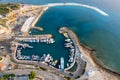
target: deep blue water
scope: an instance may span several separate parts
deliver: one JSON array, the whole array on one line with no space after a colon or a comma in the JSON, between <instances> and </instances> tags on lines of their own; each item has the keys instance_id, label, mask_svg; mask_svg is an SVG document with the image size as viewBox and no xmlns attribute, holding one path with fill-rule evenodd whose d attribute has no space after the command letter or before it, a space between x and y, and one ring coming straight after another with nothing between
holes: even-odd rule
<instances>
[{"instance_id":1,"label":"deep blue water","mask_svg":"<svg viewBox=\"0 0 120 80\"><path fill-rule=\"evenodd\" d=\"M89 9L84 8L80 7L67 6L57 7L53 7L46 11L36 25L38 26L42 26L44 28L44 32L42 33L52 33L60 46L62 44L62 42L59 36L60 36L57 31L60 27L65 26L66 26L73 30L79 37L80 41L88 46L96 49L97 50L96 54L96 58L103 62L101 63L112 69L120 73L120 61L119 63L120 55L120 33L120 25L119 20L120 22L120 17L119 12L120 14L120 9L119 0L113 1L115 0L101 0L97 1L91 0L69 0L43 0L25 0L24 3L33 4L43 4L55 2L74 2L88 4L95 6L103 10L109 14L111 16L107 17L103 16L100 14L96 12ZM10 1L19 2L24 2L21 0L4 0L0 2L12 2ZM61 47L54 49L56 52L60 52L59 49L61 50L65 49ZM113 5L112 3L114 2L115 4ZM62 54L63 53L60 53L64 56L66 56ZM51 47L50 51L52 49ZM58 53L59 55L61 54L59 53ZM37 31L36 33L38 33ZM36 45L35 43L34 45ZM53 52L52 50L51 52Z\"/></svg>"}]
</instances>

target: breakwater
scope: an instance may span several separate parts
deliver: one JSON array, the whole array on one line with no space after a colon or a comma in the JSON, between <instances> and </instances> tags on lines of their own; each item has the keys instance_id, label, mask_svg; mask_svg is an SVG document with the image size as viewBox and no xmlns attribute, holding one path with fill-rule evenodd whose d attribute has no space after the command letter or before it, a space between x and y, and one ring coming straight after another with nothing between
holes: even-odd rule
<instances>
[{"instance_id":1,"label":"breakwater","mask_svg":"<svg viewBox=\"0 0 120 80\"><path fill-rule=\"evenodd\" d=\"M48 8L49 7L46 6L42 7L42 8L39 13L38 15L32 24L32 27L34 27L37 22L42 15Z\"/></svg>"},{"instance_id":2,"label":"breakwater","mask_svg":"<svg viewBox=\"0 0 120 80\"><path fill-rule=\"evenodd\" d=\"M42 27L38 27L36 26L29 29L35 29L41 31L43 31L43 28Z\"/></svg>"},{"instance_id":3,"label":"breakwater","mask_svg":"<svg viewBox=\"0 0 120 80\"><path fill-rule=\"evenodd\" d=\"M66 33L68 34L66 36L68 37L69 36L69 38L73 41L73 43L75 43L73 40L72 36L70 36L68 35L70 35L70 34L67 28L63 27L64 28L60 28L59 32L63 34ZM74 65L76 61L76 57L77 53L76 46L75 45L77 44L74 44L75 47L75 51L74 56L75 54L74 59L70 66L64 69L67 70L71 69Z\"/></svg>"},{"instance_id":4,"label":"breakwater","mask_svg":"<svg viewBox=\"0 0 120 80\"><path fill-rule=\"evenodd\" d=\"M27 38L27 40L36 39L47 39L52 38L52 35L50 34L44 34L42 35L32 35L24 37L25 36L15 36L14 39L20 41L26 40Z\"/></svg>"},{"instance_id":5,"label":"breakwater","mask_svg":"<svg viewBox=\"0 0 120 80\"><path fill-rule=\"evenodd\" d=\"M110 16L105 12L96 7L88 5L77 3L50 3L52 4L42 5L46 7L47 6L48 7L61 6L78 6L88 8L98 12L99 13L104 16Z\"/></svg>"}]
</instances>

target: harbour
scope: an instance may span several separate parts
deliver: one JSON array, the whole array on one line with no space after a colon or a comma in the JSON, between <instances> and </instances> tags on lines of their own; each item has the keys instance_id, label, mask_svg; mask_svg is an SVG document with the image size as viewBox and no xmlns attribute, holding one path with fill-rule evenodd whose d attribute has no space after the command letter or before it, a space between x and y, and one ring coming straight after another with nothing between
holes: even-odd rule
<instances>
[{"instance_id":1,"label":"harbour","mask_svg":"<svg viewBox=\"0 0 120 80\"><path fill-rule=\"evenodd\" d=\"M6 25L15 26L11 28L9 27L10 33L11 31L10 29L14 28L14 33L13 33L9 35L8 33L6 37L2 36L4 40L5 39L10 39L12 40L10 44L11 46L10 50L13 52L9 55L14 59L11 60L15 63L20 64L34 65L35 66L44 67L55 72L58 71L58 73L74 79L84 72L86 73L88 77L92 76L95 74L101 76L101 80L105 78L107 79L109 74L110 75L113 73L108 74L106 78L104 75L104 77L99 74L104 74L104 69L101 69L101 65L106 71L109 71L115 73L119 73L119 69L118 69L119 65L117 64L118 66L114 66L114 64L119 63L119 60L117 60L119 56L116 56L119 51L112 48L117 48L120 46L118 45L116 46L117 43L119 43L119 38L114 36L118 35L111 30L112 26L111 24L105 24L111 22L111 15L96 7L88 5L76 3L68 3L66 2L62 3L55 3L47 4L40 6L31 6L30 5L31 9L27 5L21 4L23 5L19 15L18 10L14 11L7 15L8 19L13 14L16 18L13 19L12 16L10 21L6 22ZM70 70L75 66L74 72L72 73L68 70ZM104 28L104 24L111 27L109 29L105 27ZM113 55L113 58L107 56L108 51L110 53L109 56ZM74 17L72 17L73 13L79 14L81 15L74 15ZM80 78L85 78L85 74ZM84 45L86 45L92 48L88 48ZM28 8L28 10L23 10L25 9L23 8ZM25 11L26 15L23 15L24 11ZM117 62L113 63L111 63L115 60ZM66 26L69 28L63 27L61 26ZM112 45L108 47L107 44ZM49 15L51 16L44 16L46 15L50 14ZM59 19L58 16L62 16ZM13 25L17 22L19 22L15 25ZM88 54L88 53L93 53L92 54ZM58 10L58 12L54 11ZM18 17L16 17L17 15L18 13ZM95 14L95 16L93 15L91 14ZM96 51L94 53L91 52ZM96 63L98 64L100 65L96 65ZM77 23L80 22L80 24ZM107 64L104 63L107 62ZM41 10L36 10L39 9ZM73 10L72 12L70 11ZM80 44L79 42L80 39ZM87 49L89 50L84 50ZM114 51L114 56L113 54Z\"/></svg>"},{"instance_id":2,"label":"harbour","mask_svg":"<svg viewBox=\"0 0 120 80\"><path fill-rule=\"evenodd\" d=\"M17 40L25 44L23 44L23 45L19 43L18 45L20 45L20 48L18 47L16 58L20 60L26 60L41 61L42 59L43 63L45 62L49 64L47 65L50 65L55 66L58 68L61 68L60 65L59 63L57 66L56 65L58 62L58 60L60 64L61 61L60 58L56 60L53 60L54 54L52 58L52 56L49 55L51 54L44 54L46 53L40 54L43 56L39 56L37 53L37 55L33 54L30 55L32 56L28 55L24 55L24 53L22 53L22 51L28 49L28 50L32 49L30 50L34 49L34 47L29 45L29 43L34 44L35 44L35 43L39 45L44 44L46 43L49 47L49 44L53 44L56 43L54 39L53 40L52 36L48 35L39 35L41 36L36 35L32 35L28 37L23 37L23 38L20 36L15 37L15 40ZM65 61L65 64L63 66L65 65L65 67L62 67L62 69L65 68L65 70L68 70L73 67L76 59L74 59L75 55L75 49L74 45L72 41L69 37L67 33L63 33L63 36L67 38L63 41L65 41L63 49L64 47L69 50L69 54L68 58L69 57L68 61ZM48 59L49 57L49 61ZM63 57L62 59L64 59Z\"/></svg>"},{"instance_id":3,"label":"harbour","mask_svg":"<svg viewBox=\"0 0 120 80\"><path fill-rule=\"evenodd\" d=\"M49 70L51 70L55 72L57 71L57 73L61 74L66 75L66 76L74 79L82 73L84 68L85 62L82 58L81 59L79 55L81 54L81 53L77 47L76 49L77 45L76 46L75 42L72 37L72 33L71 32L69 33L70 32L65 30L67 30L67 28L62 28L59 30L61 31L59 32L64 34L65 31L66 34L66 35L70 37L73 42L75 46L76 52L74 53L70 53L75 55L75 57L73 58L75 62L77 62L78 67L77 68L75 72L76 73L71 73L68 71L67 70L71 69L74 65L74 62L72 61L71 60L72 64L72 65L66 67L69 68L69 69L66 69L66 68L64 61L65 61L63 57L61 57L59 61L60 61L60 64L58 64L59 68L55 67L57 65L58 61L59 60L54 59L50 54L43 54L41 57L37 55L28 56L22 55L22 51L21 53L22 48L26 49L27 48L32 48L30 49L34 48L32 47L28 44L25 43L23 44L15 42L12 42L11 45L11 49L13 53L12 55L11 53L11 57L13 57L13 61L20 64L36 65L43 67ZM78 57L78 59L75 58ZM81 68L79 67L80 65L81 67ZM66 37L65 35L64 37Z\"/></svg>"},{"instance_id":4,"label":"harbour","mask_svg":"<svg viewBox=\"0 0 120 80\"><path fill-rule=\"evenodd\" d=\"M44 23L45 25L42 24L44 22L42 22L38 24L38 23L36 23L36 26L44 26L45 29L47 29L48 26L50 25L51 26L48 22L49 25L46 24ZM39 34L41 34L41 33L49 33L51 31L52 33L54 29L51 27L51 29L41 32ZM83 37L83 40L80 42L85 43L85 41L88 39L85 39L85 41L84 41L84 37ZM57 34L58 37L58 33L56 31L54 31L54 34ZM81 35L81 34L84 34L84 32L82 32L82 31L79 33ZM105 65L103 63L99 63L102 64L103 66ZM45 15L41 16L41 19ZM65 42L63 40L60 41ZM38 20L38 22L41 20ZM53 25L53 26L56 26L56 25ZM32 33L32 30L30 32ZM58 6L57 8L59 8ZM47 11L45 13L47 13ZM56 40L58 40L57 38ZM67 46L69 46L68 44ZM94 28L94 25L93 28ZM72 29L72 26L71 29ZM74 27L73 30L74 30ZM60 60L60 57L59 57ZM66 66L68 66L66 65ZM64 7L64 6L63 6ZM104 22L103 23L104 23ZM59 24L59 23L58 24ZM53 30L52 30L53 29ZM49 30L50 30L50 31ZM79 32L79 31L78 32ZM33 33L34 34L34 33ZM56 37L55 37L56 38ZM86 38L86 37L85 37ZM63 44L63 43L62 43ZM42 47L42 46L41 46ZM94 47L94 46L93 46ZM45 52L45 51L44 51ZM52 53L52 52L51 53Z\"/></svg>"}]
</instances>

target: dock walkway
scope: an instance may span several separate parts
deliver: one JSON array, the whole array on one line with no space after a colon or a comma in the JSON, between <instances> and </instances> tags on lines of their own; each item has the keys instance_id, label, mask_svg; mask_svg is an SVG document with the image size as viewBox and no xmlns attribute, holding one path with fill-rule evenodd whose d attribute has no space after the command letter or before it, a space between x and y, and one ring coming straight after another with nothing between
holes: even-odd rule
<instances>
[{"instance_id":1,"label":"dock walkway","mask_svg":"<svg viewBox=\"0 0 120 80\"><path fill-rule=\"evenodd\" d=\"M36 40L40 39L38 40L43 39L47 39L52 38L52 35L50 34L43 34L41 35L36 35L24 36L17 36L13 37L16 38L14 39L19 41L28 40Z\"/></svg>"}]
</instances>

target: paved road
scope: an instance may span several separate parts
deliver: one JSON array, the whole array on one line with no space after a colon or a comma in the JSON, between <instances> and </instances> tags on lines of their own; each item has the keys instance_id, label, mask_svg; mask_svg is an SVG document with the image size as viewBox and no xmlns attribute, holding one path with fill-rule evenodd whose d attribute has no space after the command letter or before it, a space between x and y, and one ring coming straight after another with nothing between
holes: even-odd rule
<instances>
[{"instance_id":1,"label":"paved road","mask_svg":"<svg viewBox=\"0 0 120 80\"><path fill-rule=\"evenodd\" d=\"M31 71L34 71L36 73L37 77L42 78L45 80L63 80L63 78L59 76L57 76L54 74L49 73L44 71L41 71L33 69L16 69L14 70L9 70L4 72L5 74L9 74L14 73L17 75L29 75Z\"/></svg>"},{"instance_id":2,"label":"paved road","mask_svg":"<svg viewBox=\"0 0 120 80\"><path fill-rule=\"evenodd\" d=\"M46 69L51 71L52 72L59 74L66 75L64 76L69 77L74 79L74 77L69 75L69 74L66 73L58 69L54 68L51 67L46 65L46 64L40 62L32 61L18 60L16 59L14 54L11 54L11 55L13 62L17 63L18 64L24 64L29 65L33 65L45 68Z\"/></svg>"}]
</instances>

